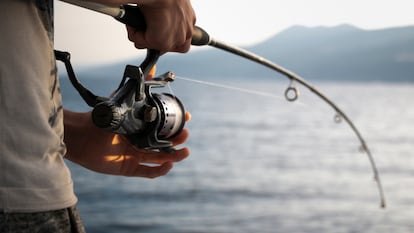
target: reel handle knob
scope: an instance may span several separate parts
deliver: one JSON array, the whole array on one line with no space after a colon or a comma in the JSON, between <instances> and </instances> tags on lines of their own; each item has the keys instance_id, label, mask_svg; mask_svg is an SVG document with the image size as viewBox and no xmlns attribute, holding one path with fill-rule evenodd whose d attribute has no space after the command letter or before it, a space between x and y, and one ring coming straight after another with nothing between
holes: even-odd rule
<instances>
[{"instance_id":1,"label":"reel handle knob","mask_svg":"<svg viewBox=\"0 0 414 233\"><path fill-rule=\"evenodd\" d=\"M92 120L95 125L100 128L118 129L121 124L122 120L122 115L119 111L118 107L113 104L109 102L103 102L95 106L92 112Z\"/></svg>"}]
</instances>

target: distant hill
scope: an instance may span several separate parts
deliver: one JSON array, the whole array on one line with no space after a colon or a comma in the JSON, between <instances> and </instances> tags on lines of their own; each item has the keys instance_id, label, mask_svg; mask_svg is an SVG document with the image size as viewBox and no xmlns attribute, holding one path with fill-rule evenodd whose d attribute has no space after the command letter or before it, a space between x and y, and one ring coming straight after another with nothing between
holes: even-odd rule
<instances>
[{"instance_id":1,"label":"distant hill","mask_svg":"<svg viewBox=\"0 0 414 233\"><path fill-rule=\"evenodd\" d=\"M279 33L271 38L256 45L245 48L293 71L306 79L319 80L350 80L373 81L414 81L414 26L391 28L379 30L364 30L348 25L341 25L334 27L311 27L295 26ZM275 72L226 52L211 48L197 51L186 54L168 54L163 56L158 63L158 68L160 72L171 70L182 76L198 78L219 77L231 77L252 78L260 76L274 76ZM128 63L137 65L137 61L130 60L110 66L91 69L95 75L111 75L117 77L121 75L124 65Z\"/></svg>"}]
</instances>

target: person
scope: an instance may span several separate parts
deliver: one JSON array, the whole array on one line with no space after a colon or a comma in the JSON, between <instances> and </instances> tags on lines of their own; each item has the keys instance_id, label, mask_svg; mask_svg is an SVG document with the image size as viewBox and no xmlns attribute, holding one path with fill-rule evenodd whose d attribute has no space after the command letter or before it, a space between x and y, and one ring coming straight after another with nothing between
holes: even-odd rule
<instances>
[{"instance_id":1,"label":"person","mask_svg":"<svg viewBox=\"0 0 414 233\"><path fill-rule=\"evenodd\" d=\"M53 0L0 0L0 9L0 105L0 232L85 232L76 209L77 199L73 190L73 185L69 170L65 164L64 158L97 172L115 175L155 178L167 174L175 163L184 159L189 155L189 148L179 149L173 153L138 150L122 137L96 128L91 121L91 112L79 113L63 109L62 105L55 58L53 51ZM127 37L134 43L136 48L148 48L157 49L163 52L188 52L190 45L192 30L196 19L190 0L140 0L135 2L131 0L96 0L101 3L117 5L138 2L147 21L147 31L140 31L127 27ZM189 132L185 129L172 140L175 147L187 141ZM153 166L144 165L152 162Z\"/></svg>"}]
</instances>

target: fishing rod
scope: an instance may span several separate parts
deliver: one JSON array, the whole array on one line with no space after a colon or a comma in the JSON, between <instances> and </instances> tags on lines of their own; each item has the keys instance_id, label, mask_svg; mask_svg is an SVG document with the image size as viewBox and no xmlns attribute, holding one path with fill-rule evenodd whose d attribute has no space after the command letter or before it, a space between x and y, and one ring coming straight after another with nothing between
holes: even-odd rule
<instances>
[{"instance_id":1,"label":"fishing rod","mask_svg":"<svg viewBox=\"0 0 414 233\"><path fill-rule=\"evenodd\" d=\"M378 170L376 166L374 158L365 140L362 135L349 117L330 99L315 87L295 73L264 58L244 49L222 42L211 37L206 31L195 25L193 33L191 44L195 46L209 46L217 48L247 59L271 69L281 74L290 79L290 84L284 93L287 100L292 102L298 99L300 94L298 89L294 84L296 82L304 86L334 109L336 113L335 118L335 122L341 122L343 118L350 127L357 137L360 143L360 150L366 153L372 169L379 193L380 203L381 208L385 208L386 204L384 192ZM111 16L121 22L138 30L146 31L146 22L144 17L138 6L134 5L124 5L117 7L112 7L96 3L87 2L80 0L60 0L68 3L85 8ZM147 50L147 57L141 66L146 69L144 74L155 64L159 57L159 53L152 58L148 58L155 51ZM144 64L145 62L153 64L152 65Z\"/></svg>"}]
</instances>

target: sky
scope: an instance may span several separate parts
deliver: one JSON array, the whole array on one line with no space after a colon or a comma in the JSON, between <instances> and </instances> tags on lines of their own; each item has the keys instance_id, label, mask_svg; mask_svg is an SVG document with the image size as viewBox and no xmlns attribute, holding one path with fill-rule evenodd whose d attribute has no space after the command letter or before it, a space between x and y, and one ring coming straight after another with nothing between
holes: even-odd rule
<instances>
[{"instance_id":1,"label":"sky","mask_svg":"<svg viewBox=\"0 0 414 233\"><path fill-rule=\"evenodd\" d=\"M192 4L197 16L197 25L203 28L213 37L231 44L242 46L258 43L294 25L312 26L334 26L346 23L365 29L372 30L391 27L414 25L414 0L287 0L283 1L273 0L192 0ZM125 26L108 16L70 5L56 0L55 5L55 48L71 52L73 64L81 66L94 65L101 65L142 56L146 52L136 50L132 43L128 41ZM192 47L191 52L197 49Z\"/></svg>"}]
</instances>

